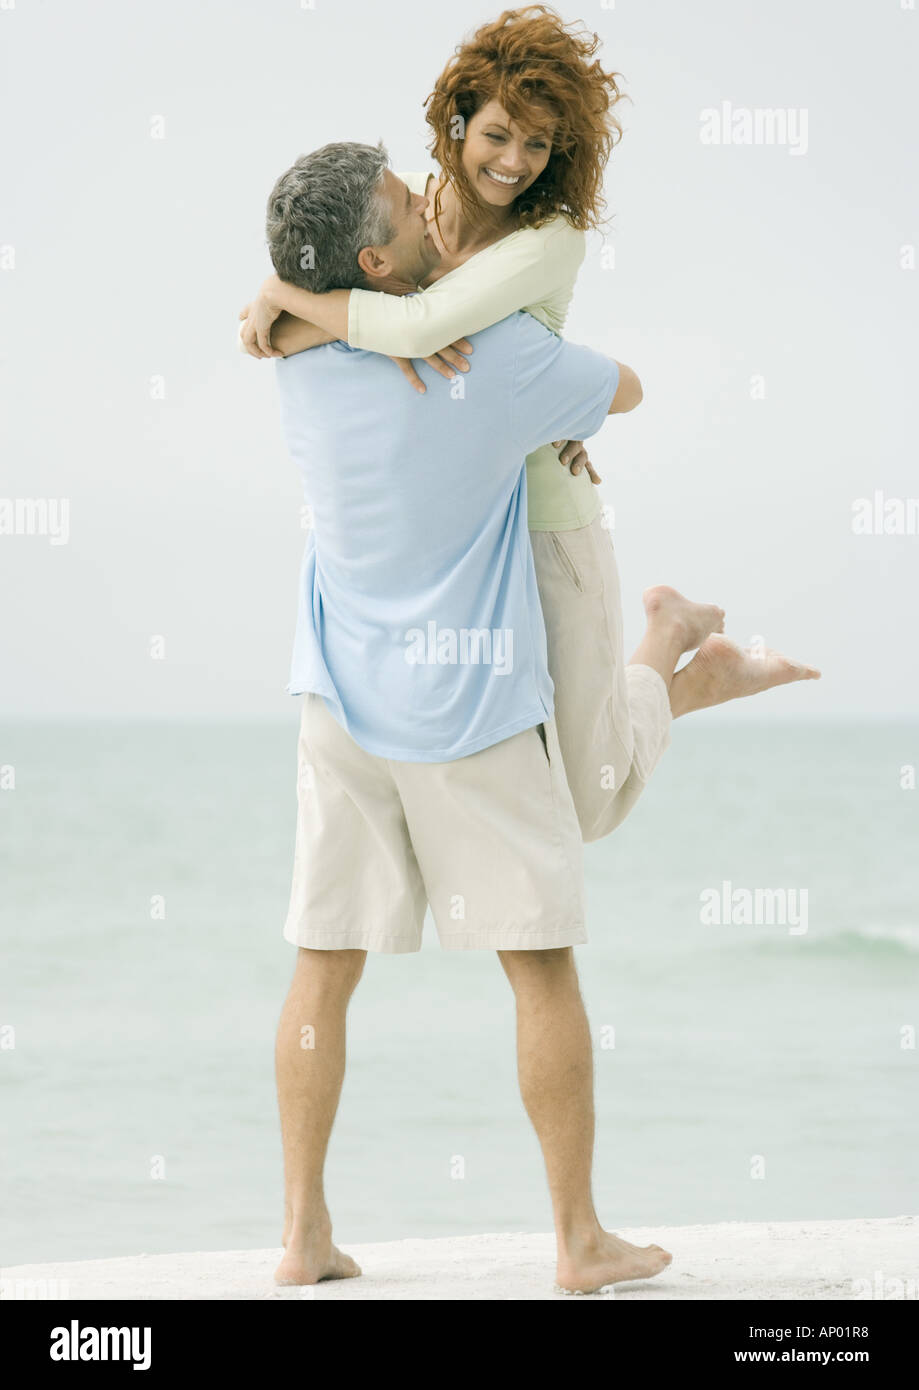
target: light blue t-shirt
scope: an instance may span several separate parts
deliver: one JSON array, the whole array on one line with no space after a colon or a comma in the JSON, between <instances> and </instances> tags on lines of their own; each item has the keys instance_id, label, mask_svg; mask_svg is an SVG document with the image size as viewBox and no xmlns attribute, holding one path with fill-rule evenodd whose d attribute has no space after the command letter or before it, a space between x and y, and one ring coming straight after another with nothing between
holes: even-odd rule
<instances>
[{"instance_id":1,"label":"light blue t-shirt","mask_svg":"<svg viewBox=\"0 0 919 1390\"><path fill-rule=\"evenodd\" d=\"M441 762L469 755L544 721L553 711L553 688L547 669L545 632L528 533L525 456L540 445L561 438L587 439L602 427L618 384L617 363L591 350L565 342L523 311L475 335L470 371L451 383L422 363L415 364L427 388L424 396L412 389L390 359L336 342L276 361L284 436L301 473L312 520L300 576L297 625L288 692L318 692L356 742L372 754L400 761Z\"/></svg>"}]
</instances>

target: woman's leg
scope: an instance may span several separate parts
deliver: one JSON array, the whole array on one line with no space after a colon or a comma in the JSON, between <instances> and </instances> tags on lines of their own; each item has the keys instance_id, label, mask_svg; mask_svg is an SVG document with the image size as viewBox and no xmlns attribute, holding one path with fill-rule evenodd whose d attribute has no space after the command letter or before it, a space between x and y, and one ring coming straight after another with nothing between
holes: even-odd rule
<instances>
[{"instance_id":1,"label":"woman's leg","mask_svg":"<svg viewBox=\"0 0 919 1390\"><path fill-rule=\"evenodd\" d=\"M566 772L585 842L602 838L618 826L633 807L670 741L670 685L680 655L701 645L709 635L723 627L724 612L715 606L691 603L674 590L661 587L645 592L648 628L630 664L625 664L619 579L611 537L600 516L588 526L571 531L531 531L530 536L547 635L549 671L555 686L555 719Z\"/></svg>"},{"instance_id":2,"label":"woman's leg","mask_svg":"<svg viewBox=\"0 0 919 1390\"><path fill-rule=\"evenodd\" d=\"M674 675L670 689L670 704L674 719L691 712L762 692L777 686L803 680L821 679L821 671L806 664L786 657L781 653L760 645L744 650L722 635L713 634L704 642L690 662Z\"/></svg>"}]
</instances>

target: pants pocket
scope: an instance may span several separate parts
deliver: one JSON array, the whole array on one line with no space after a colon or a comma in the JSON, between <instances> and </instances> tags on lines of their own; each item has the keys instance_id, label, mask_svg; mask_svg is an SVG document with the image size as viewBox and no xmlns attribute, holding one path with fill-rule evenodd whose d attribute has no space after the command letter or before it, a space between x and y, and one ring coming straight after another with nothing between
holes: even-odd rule
<instances>
[{"instance_id":1,"label":"pants pocket","mask_svg":"<svg viewBox=\"0 0 919 1390\"><path fill-rule=\"evenodd\" d=\"M603 582L593 525L563 532L550 531L551 541L559 564L578 593L595 596L603 592Z\"/></svg>"},{"instance_id":2,"label":"pants pocket","mask_svg":"<svg viewBox=\"0 0 919 1390\"><path fill-rule=\"evenodd\" d=\"M572 559L557 532L550 532L553 548L560 565L579 592L583 592L583 587L577 570Z\"/></svg>"}]
</instances>

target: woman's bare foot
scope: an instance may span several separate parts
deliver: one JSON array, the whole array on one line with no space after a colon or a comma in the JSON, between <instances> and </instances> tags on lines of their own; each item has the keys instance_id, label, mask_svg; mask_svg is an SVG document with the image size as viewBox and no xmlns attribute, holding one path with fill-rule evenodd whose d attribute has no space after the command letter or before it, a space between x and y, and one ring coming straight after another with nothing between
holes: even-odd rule
<instances>
[{"instance_id":1,"label":"woman's bare foot","mask_svg":"<svg viewBox=\"0 0 919 1390\"><path fill-rule=\"evenodd\" d=\"M691 602L676 590L668 586L658 585L645 590L642 596L650 633L653 629L663 629L672 633L678 650L678 655L696 649L710 634L723 631L725 614L719 606Z\"/></svg>"},{"instance_id":2,"label":"woman's bare foot","mask_svg":"<svg viewBox=\"0 0 919 1390\"><path fill-rule=\"evenodd\" d=\"M609 1232L600 1230L590 1241L569 1248L559 1256L557 1271L557 1287L564 1292L592 1293L607 1285L656 1276L672 1263L672 1255L658 1245L638 1247Z\"/></svg>"},{"instance_id":3,"label":"woman's bare foot","mask_svg":"<svg viewBox=\"0 0 919 1390\"><path fill-rule=\"evenodd\" d=\"M764 691L773 687L802 680L819 679L821 674L817 669L790 659L768 648L743 650L723 635L714 634L703 643L691 661L674 675L670 687L670 702L674 718L686 713Z\"/></svg>"},{"instance_id":4,"label":"woman's bare foot","mask_svg":"<svg viewBox=\"0 0 919 1390\"><path fill-rule=\"evenodd\" d=\"M331 1241L331 1222L327 1220L316 1226L298 1232L286 1227L283 1239L285 1253L274 1274L274 1282L279 1285L311 1285L324 1280L357 1277L362 1271L354 1259L337 1248Z\"/></svg>"}]
</instances>

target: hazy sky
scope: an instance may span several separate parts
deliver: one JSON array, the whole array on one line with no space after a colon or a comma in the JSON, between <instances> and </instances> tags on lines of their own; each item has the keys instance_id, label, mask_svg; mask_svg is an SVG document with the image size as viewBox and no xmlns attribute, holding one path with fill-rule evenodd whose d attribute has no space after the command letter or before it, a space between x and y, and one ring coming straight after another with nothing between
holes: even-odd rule
<instances>
[{"instance_id":1,"label":"hazy sky","mask_svg":"<svg viewBox=\"0 0 919 1390\"><path fill-rule=\"evenodd\" d=\"M270 270L264 242L264 204L274 180L297 156L333 139L386 140L397 170L427 166L422 102L456 42L501 5L359 0L160 0L154 5L114 0L7 0L0 8L2 406L0 524L9 499L45 499L48 530L67 501L66 544L49 535L0 534L3 634L2 714L293 715L287 682L301 544L299 480L281 441L273 366L236 353L237 312ZM915 715L918 668L915 612L919 539L895 502L919 495L916 461L919 190L917 167L919 15L906 0L625 0L604 4L559 5L603 36L603 61L625 76L624 136L607 169L610 232L592 235L565 331L637 368L645 400L633 415L609 422L591 448L612 507L630 642L639 637L641 589L660 581L727 608L729 634L746 643L754 635L824 668L824 680L732 709L742 717ZM891 534L854 534L853 503L878 494Z\"/></svg>"}]
</instances>

